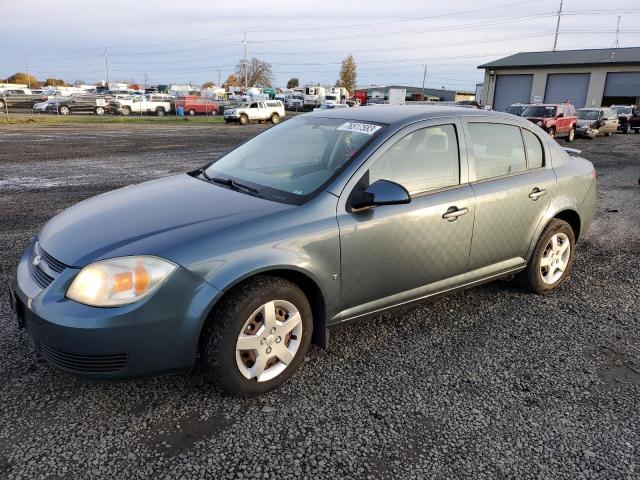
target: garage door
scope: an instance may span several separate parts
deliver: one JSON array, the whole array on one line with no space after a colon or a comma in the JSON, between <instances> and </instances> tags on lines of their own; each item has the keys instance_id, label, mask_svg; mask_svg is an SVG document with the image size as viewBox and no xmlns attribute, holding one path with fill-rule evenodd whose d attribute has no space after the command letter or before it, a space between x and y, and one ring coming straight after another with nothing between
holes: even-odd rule
<instances>
[{"instance_id":1,"label":"garage door","mask_svg":"<svg viewBox=\"0 0 640 480\"><path fill-rule=\"evenodd\" d=\"M620 72L616 73L608 73L605 86L604 96L609 97L635 97L640 96L640 72Z\"/></svg>"},{"instance_id":2,"label":"garage door","mask_svg":"<svg viewBox=\"0 0 640 480\"><path fill-rule=\"evenodd\" d=\"M587 93L589 85L590 74L551 74L547 76L547 83L545 93L545 103L561 103L567 100L577 108L583 108L586 103Z\"/></svg>"},{"instance_id":3,"label":"garage door","mask_svg":"<svg viewBox=\"0 0 640 480\"><path fill-rule=\"evenodd\" d=\"M496 78L495 91L493 105L494 110L503 111L512 104L517 103L530 103L530 99L533 77L533 75L498 75Z\"/></svg>"}]
</instances>

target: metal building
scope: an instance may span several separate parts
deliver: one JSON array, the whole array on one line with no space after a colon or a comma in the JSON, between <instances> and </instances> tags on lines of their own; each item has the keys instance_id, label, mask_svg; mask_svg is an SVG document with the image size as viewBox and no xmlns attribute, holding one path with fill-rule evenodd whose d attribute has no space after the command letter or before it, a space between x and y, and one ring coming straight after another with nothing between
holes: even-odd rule
<instances>
[{"instance_id":1,"label":"metal building","mask_svg":"<svg viewBox=\"0 0 640 480\"><path fill-rule=\"evenodd\" d=\"M483 104L490 105L496 110L502 110L514 103L560 103L568 100L578 108L596 106L608 106L614 104L640 104L640 47L624 48L529 52L520 53L478 66L485 71Z\"/></svg>"}]
</instances>

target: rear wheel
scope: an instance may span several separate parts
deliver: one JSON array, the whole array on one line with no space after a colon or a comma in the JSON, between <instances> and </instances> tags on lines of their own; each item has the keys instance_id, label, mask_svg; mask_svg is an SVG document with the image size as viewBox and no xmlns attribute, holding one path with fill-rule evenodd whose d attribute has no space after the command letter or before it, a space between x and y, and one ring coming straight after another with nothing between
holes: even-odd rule
<instances>
[{"instance_id":1,"label":"rear wheel","mask_svg":"<svg viewBox=\"0 0 640 480\"><path fill-rule=\"evenodd\" d=\"M70 114L70 110L69 107L65 106L61 106L59 109L59 113L62 115L68 115Z\"/></svg>"},{"instance_id":2,"label":"rear wheel","mask_svg":"<svg viewBox=\"0 0 640 480\"><path fill-rule=\"evenodd\" d=\"M279 114L275 113L274 112L271 116L271 123L274 124L278 124L280 120L280 118Z\"/></svg>"},{"instance_id":3,"label":"rear wheel","mask_svg":"<svg viewBox=\"0 0 640 480\"><path fill-rule=\"evenodd\" d=\"M540 237L526 269L518 274L517 278L520 285L533 293L544 294L553 291L565 281L569 274L572 266L575 241L575 235L571 226L565 221L558 219L553 219L547 226Z\"/></svg>"},{"instance_id":4,"label":"rear wheel","mask_svg":"<svg viewBox=\"0 0 640 480\"><path fill-rule=\"evenodd\" d=\"M95 113L100 116L102 116L103 115L105 111L103 107L98 107L95 109Z\"/></svg>"},{"instance_id":5,"label":"rear wheel","mask_svg":"<svg viewBox=\"0 0 640 480\"><path fill-rule=\"evenodd\" d=\"M160 117L163 117L165 114L165 110L162 108L158 108L156 111L156 115Z\"/></svg>"},{"instance_id":6,"label":"rear wheel","mask_svg":"<svg viewBox=\"0 0 640 480\"><path fill-rule=\"evenodd\" d=\"M575 129L576 128L572 127L569 132L566 138L567 143L568 142L572 142L575 138Z\"/></svg>"},{"instance_id":7,"label":"rear wheel","mask_svg":"<svg viewBox=\"0 0 640 480\"><path fill-rule=\"evenodd\" d=\"M201 342L201 351L205 368L212 378L226 389L239 395L254 395L266 392L279 386L291 377L300 365L309 346L313 327L311 307L304 293L294 284L280 277L264 276L255 278L231 291L214 310L203 331Z\"/></svg>"},{"instance_id":8,"label":"rear wheel","mask_svg":"<svg viewBox=\"0 0 640 480\"><path fill-rule=\"evenodd\" d=\"M5 102L2 100L0 100L0 109L4 109L5 107Z\"/></svg>"},{"instance_id":9,"label":"rear wheel","mask_svg":"<svg viewBox=\"0 0 640 480\"><path fill-rule=\"evenodd\" d=\"M195 116L196 114L195 110L194 109L190 109L188 113L191 116Z\"/></svg>"},{"instance_id":10,"label":"rear wheel","mask_svg":"<svg viewBox=\"0 0 640 480\"><path fill-rule=\"evenodd\" d=\"M240 124L245 125L249 123L249 119L247 115L245 114L241 114L239 118L239 120Z\"/></svg>"}]
</instances>

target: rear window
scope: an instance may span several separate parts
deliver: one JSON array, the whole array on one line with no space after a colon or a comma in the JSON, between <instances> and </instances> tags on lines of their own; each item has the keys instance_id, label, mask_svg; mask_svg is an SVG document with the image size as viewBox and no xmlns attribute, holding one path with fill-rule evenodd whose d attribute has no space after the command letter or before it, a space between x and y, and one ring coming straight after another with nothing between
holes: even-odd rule
<instances>
[{"instance_id":1,"label":"rear window","mask_svg":"<svg viewBox=\"0 0 640 480\"><path fill-rule=\"evenodd\" d=\"M519 127L511 125L488 123L470 123L469 127L475 161L476 175L476 180L482 180L526 171L526 157L521 133Z\"/></svg>"}]
</instances>

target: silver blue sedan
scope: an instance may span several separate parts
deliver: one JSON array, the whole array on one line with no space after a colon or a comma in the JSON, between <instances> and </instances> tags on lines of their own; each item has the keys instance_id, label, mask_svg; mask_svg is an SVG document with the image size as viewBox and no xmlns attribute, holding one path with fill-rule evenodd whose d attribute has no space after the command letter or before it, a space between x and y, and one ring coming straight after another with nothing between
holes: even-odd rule
<instances>
[{"instance_id":1,"label":"silver blue sedan","mask_svg":"<svg viewBox=\"0 0 640 480\"><path fill-rule=\"evenodd\" d=\"M509 115L457 107L377 106L321 111L299 116L265 131L218 160L195 171L110 192L83 202L52 218L32 241L19 263L12 297L20 326L25 326L39 354L53 366L74 374L102 379L135 377L194 367L198 361L214 380L232 392L258 395L282 384L298 369L311 342L326 346L330 327L399 306L514 274L524 289L541 294L556 290L569 276L577 242L587 232L595 212L596 180L592 163L568 153L535 124Z\"/></svg>"}]
</instances>

